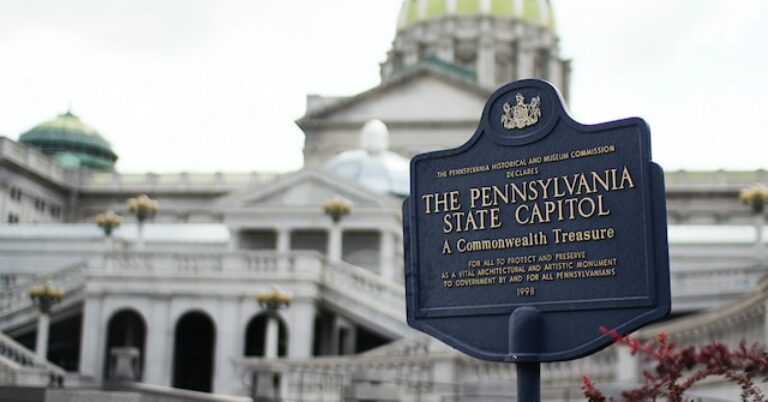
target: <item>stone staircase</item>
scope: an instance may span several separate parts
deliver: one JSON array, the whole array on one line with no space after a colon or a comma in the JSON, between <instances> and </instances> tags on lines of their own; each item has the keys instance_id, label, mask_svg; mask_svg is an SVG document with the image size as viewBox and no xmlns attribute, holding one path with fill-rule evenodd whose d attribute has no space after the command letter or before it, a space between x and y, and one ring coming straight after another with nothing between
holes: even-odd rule
<instances>
[{"instance_id":1,"label":"stone staircase","mask_svg":"<svg viewBox=\"0 0 768 402\"><path fill-rule=\"evenodd\" d=\"M34 321L37 316L38 312L28 294L30 288L34 285L47 282L51 283L64 292L64 296L61 302L57 305L56 310L65 309L82 302L86 276L87 262L82 261L77 263L43 275L36 276L27 281L3 289L0 293L0 331Z\"/></svg>"},{"instance_id":2,"label":"stone staircase","mask_svg":"<svg viewBox=\"0 0 768 402\"><path fill-rule=\"evenodd\" d=\"M63 369L48 362L38 357L34 353L18 343L11 338L0 332L0 385L10 385L35 387L46 386L62 386L66 372Z\"/></svg>"}]
</instances>

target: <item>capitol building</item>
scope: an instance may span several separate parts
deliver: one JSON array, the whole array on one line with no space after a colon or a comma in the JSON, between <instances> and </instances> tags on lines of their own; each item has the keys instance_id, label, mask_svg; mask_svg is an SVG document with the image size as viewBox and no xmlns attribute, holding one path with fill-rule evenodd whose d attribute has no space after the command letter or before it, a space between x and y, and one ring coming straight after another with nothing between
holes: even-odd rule
<instances>
[{"instance_id":1,"label":"capitol building","mask_svg":"<svg viewBox=\"0 0 768 402\"><path fill-rule=\"evenodd\" d=\"M87 125L88 117L66 111L19 134L18 139L0 138L0 401L395 401L515 401L515 365L478 361L410 328L406 322L403 277L402 202L409 192L409 159L417 153L460 146L473 134L487 97L502 84L531 76L549 81L569 100L570 63L560 55L554 12L547 0L404 0L392 46L381 65L381 82L375 87L348 97L307 96L305 115L296 122L305 134L303 169L286 174L228 173L123 174L114 169L120 150L111 148L108 135ZM701 344L716 339L735 345L741 340L767 344L768 249L762 204L744 205L738 198L744 188L768 181L766 171L717 171L666 171L672 298L671 317L635 334L644 339L663 329L679 344ZM584 373L609 390L632 387L642 380L642 362L620 347L611 347L580 360L542 364L542 398L548 401L583 401L579 388ZM738 387L716 379L694 390L690 396L702 401L736 400Z\"/></svg>"}]
</instances>

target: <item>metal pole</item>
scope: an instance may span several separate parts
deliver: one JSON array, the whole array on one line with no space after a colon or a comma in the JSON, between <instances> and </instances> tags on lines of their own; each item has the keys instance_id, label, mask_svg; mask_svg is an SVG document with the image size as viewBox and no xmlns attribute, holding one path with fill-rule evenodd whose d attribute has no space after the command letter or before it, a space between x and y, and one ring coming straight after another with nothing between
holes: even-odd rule
<instances>
[{"instance_id":1,"label":"metal pole","mask_svg":"<svg viewBox=\"0 0 768 402\"><path fill-rule=\"evenodd\" d=\"M517 402L540 402L540 363L536 362L531 363L516 363L517 381Z\"/></svg>"},{"instance_id":2,"label":"metal pole","mask_svg":"<svg viewBox=\"0 0 768 402\"><path fill-rule=\"evenodd\" d=\"M533 306L523 306L514 310L510 317L510 332L509 349L512 361L516 363L517 383L517 402L540 402L540 363L536 361L529 361L534 359L518 359L519 354L535 355L539 352L541 345L541 312Z\"/></svg>"}]
</instances>

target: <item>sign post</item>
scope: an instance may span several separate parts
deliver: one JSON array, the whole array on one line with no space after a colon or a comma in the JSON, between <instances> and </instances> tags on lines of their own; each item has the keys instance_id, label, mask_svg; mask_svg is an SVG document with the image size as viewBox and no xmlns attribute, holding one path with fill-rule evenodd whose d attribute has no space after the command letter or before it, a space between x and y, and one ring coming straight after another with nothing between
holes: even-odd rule
<instances>
[{"instance_id":1,"label":"sign post","mask_svg":"<svg viewBox=\"0 0 768 402\"><path fill-rule=\"evenodd\" d=\"M589 126L577 123L568 115L558 91L545 81L531 79L514 82L498 89L487 101L477 130L469 141L458 148L416 155L411 162L411 192L403 207L407 311L409 325L479 359L517 363L518 401L539 401L539 363L579 358L608 346L613 340L602 328L628 333L667 315L670 307L669 271L663 170L651 161L649 129L643 119L633 118Z\"/></svg>"}]
</instances>

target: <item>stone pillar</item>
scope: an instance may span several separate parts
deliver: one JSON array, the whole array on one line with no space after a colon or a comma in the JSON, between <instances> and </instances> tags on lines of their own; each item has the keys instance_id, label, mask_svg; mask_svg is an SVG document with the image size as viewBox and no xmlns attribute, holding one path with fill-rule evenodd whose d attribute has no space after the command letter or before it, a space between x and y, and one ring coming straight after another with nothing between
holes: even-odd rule
<instances>
[{"instance_id":1,"label":"stone pillar","mask_svg":"<svg viewBox=\"0 0 768 402\"><path fill-rule=\"evenodd\" d=\"M230 251L235 251L239 249L239 242L240 230L238 229L233 228L229 228L229 240L227 246L227 250Z\"/></svg>"},{"instance_id":2,"label":"stone pillar","mask_svg":"<svg viewBox=\"0 0 768 402\"><path fill-rule=\"evenodd\" d=\"M290 242L290 233L291 235L290 229L282 228L277 231L277 238L276 251L281 254L290 252L291 245Z\"/></svg>"},{"instance_id":3,"label":"stone pillar","mask_svg":"<svg viewBox=\"0 0 768 402\"><path fill-rule=\"evenodd\" d=\"M38 357L43 360L47 360L48 341L49 337L50 318L49 314L41 312L38 319L36 342L35 352Z\"/></svg>"},{"instance_id":4,"label":"stone pillar","mask_svg":"<svg viewBox=\"0 0 768 402\"><path fill-rule=\"evenodd\" d=\"M436 56L440 59L447 62L452 63L454 62L454 42L452 37L446 35L440 38L437 43L436 48ZM446 19L445 26L446 31L453 31L453 21L447 20Z\"/></svg>"},{"instance_id":5,"label":"stone pillar","mask_svg":"<svg viewBox=\"0 0 768 402\"><path fill-rule=\"evenodd\" d=\"M548 62L548 79L559 91L564 91L564 81L563 76L562 63L556 54L552 53Z\"/></svg>"},{"instance_id":6,"label":"stone pillar","mask_svg":"<svg viewBox=\"0 0 768 402\"><path fill-rule=\"evenodd\" d=\"M341 261L342 257L342 232L341 227L337 224L333 224L330 229L328 239L328 259L333 262L337 262Z\"/></svg>"},{"instance_id":7,"label":"stone pillar","mask_svg":"<svg viewBox=\"0 0 768 402\"><path fill-rule=\"evenodd\" d=\"M171 373L173 365L173 345L174 327L175 323L171 322L170 311L170 301L166 298L154 298L151 303L150 311L147 312L149 324L148 322L145 341L144 372L143 381L152 384L167 386L171 386Z\"/></svg>"},{"instance_id":8,"label":"stone pillar","mask_svg":"<svg viewBox=\"0 0 768 402\"><path fill-rule=\"evenodd\" d=\"M145 225L144 221L140 221L137 223L138 227L137 248L138 251L144 251L145 249Z\"/></svg>"},{"instance_id":9,"label":"stone pillar","mask_svg":"<svg viewBox=\"0 0 768 402\"><path fill-rule=\"evenodd\" d=\"M238 382L242 379L237 378L234 364L231 358L243 355L243 338L244 334L239 319L240 314L239 305L239 301L234 299L220 300L219 316L215 323L216 327L214 358L214 369L213 392L224 394L232 394L236 392L239 386Z\"/></svg>"},{"instance_id":10,"label":"stone pillar","mask_svg":"<svg viewBox=\"0 0 768 402\"><path fill-rule=\"evenodd\" d=\"M79 373L84 376L93 378L97 383L101 383L103 373L102 366L104 356L106 325L102 321L102 306L103 302L101 298L93 297L86 297L85 303L84 301L80 346Z\"/></svg>"},{"instance_id":11,"label":"stone pillar","mask_svg":"<svg viewBox=\"0 0 768 402\"><path fill-rule=\"evenodd\" d=\"M395 266L394 262L396 249L394 234L383 229L380 234L379 258L380 256L379 269L380 275L384 278L392 280L396 280Z\"/></svg>"},{"instance_id":12,"label":"stone pillar","mask_svg":"<svg viewBox=\"0 0 768 402\"><path fill-rule=\"evenodd\" d=\"M495 76L496 61L494 40L490 34L482 34L479 41L477 60L477 77L478 83L486 87L496 87ZM488 21L483 21L484 25L488 23Z\"/></svg>"},{"instance_id":13,"label":"stone pillar","mask_svg":"<svg viewBox=\"0 0 768 402\"><path fill-rule=\"evenodd\" d=\"M639 379L640 370L638 357L632 355L628 347L617 345L613 345L617 353L617 381L625 383L637 383Z\"/></svg>"},{"instance_id":14,"label":"stone pillar","mask_svg":"<svg viewBox=\"0 0 768 402\"><path fill-rule=\"evenodd\" d=\"M765 301L764 302L764 314L763 321L764 319L763 331L763 335L762 344L764 345L768 345L768 300L767 300Z\"/></svg>"},{"instance_id":15,"label":"stone pillar","mask_svg":"<svg viewBox=\"0 0 768 402\"><path fill-rule=\"evenodd\" d=\"M316 316L316 307L313 299L307 299L305 300L295 300L291 306L283 312L286 317L289 324L288 333L288 356L299 358L311 357L315 338L321 334L314 334L314 324Z\"/></svg>"},{"instance_id":16,"label":"stone pillar","mask_svg":"<svg viewBox=\"0 0 768 402\"><path fill-rule=\"evenodd\" d=\"M517 77L514 79L532 78L534 71L534 50L529 47L525 45L525 41L518 41L517 54Z\"/></svg>"},{"instance_id":17,"label":"stone pillar","mask_svg":"<svg viewBox=\"0 0 768 402\"><path fill-rule=\"evenodd\" d=\"M410 43L403 47L403 66L410 66L416 64L418 61L418 49L414 44L410 44Z\"/></svg>"},{"instance_id":18,"label":"stone pillar","mask_svg":"<svg viewBox=\"0 0 768 402\"><path fill-rule=\"evenodd\" d=\"M264 357L267 359L274 359L278 357L278 348L279 326L279 322L277 317L271 315L267 317L266 333L265 336Z\"/></svg>"}]
</instances>

